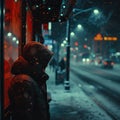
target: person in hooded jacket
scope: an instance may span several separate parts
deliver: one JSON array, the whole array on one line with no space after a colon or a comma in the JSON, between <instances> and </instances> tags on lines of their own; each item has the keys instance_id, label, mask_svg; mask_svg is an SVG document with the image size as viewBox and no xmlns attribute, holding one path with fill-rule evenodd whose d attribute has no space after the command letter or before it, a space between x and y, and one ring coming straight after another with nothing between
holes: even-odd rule
<instances>
[{"instance_id":1,"label":"person in hooded jacket","mask_svg":"<svg viewBox=\"0 0 120 120\"><path fill-rule=\"evenodd\" d=\"M12 77L10 64L9 64L8 60L4 59L4 109L6 109L7 108L9 104L8 91L10 85L10 81Z\"/></svg>"},{"instance_id":2,"label":"person in hooded jacket","mask_svg":"<svg viewBox=\"0 0 120 120\"><path fill-rule=\"evenodd\" d=\"M18 58L13 64L12 69L11 67L11 72L14 76L11 81L10 87L8 91L8 93L10 101L10 108L12 120L50 120L49 105L47 98L47 91L46 80L48 80L49 76L45 73L45 69L47 66L53 54L52 52L48 50L45 46L38 42L33 41L26 44L23 49L23 55L18 57Z\"/></svg>"}]
</instances>

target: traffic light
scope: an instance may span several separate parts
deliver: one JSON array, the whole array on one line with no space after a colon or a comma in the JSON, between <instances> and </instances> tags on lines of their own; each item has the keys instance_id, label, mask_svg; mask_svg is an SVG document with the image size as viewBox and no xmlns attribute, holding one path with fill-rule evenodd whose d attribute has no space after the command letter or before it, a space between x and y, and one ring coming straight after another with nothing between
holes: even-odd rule
<instances>
[{"instance_id":1,"label":"traffic light","mask_svg":"<svg viewBox=\"0 0 120 120\"><path fill-rule=\"evenodd\" d=\"M87 48L87 45L85 44L82 46L85 48Z\"/></svg>"},{"instance_id":2,"label":"traffic light","mask_svg":"<svg viewBox=\"0 0 120 120\"><path fill-rule=\"evenodd\" d=\"M74 45L77 46L80 44L76 41L75 43L74 41Z\"/></svg>"}]
</instances>

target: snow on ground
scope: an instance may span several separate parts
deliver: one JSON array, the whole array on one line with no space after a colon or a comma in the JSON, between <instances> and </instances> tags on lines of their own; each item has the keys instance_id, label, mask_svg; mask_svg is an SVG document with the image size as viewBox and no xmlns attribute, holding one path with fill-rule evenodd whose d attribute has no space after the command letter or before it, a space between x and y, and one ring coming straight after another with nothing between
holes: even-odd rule
<instances>
[{"instance_id":1,"label":"snow on ground","mask_svg":"<svg viewBox=\"0 0 120 120\"><path fill-rule=\"evenodd\" d=\"M70 91L66 91L63 84L57 85L55 85L55 73L54 73L48 69L47 70L48 75L49 73L50 78L47 82L48 90L51 94L52 98L52 102L51 100L50 104L51 120L85 120L112 120L109 116L92 101L82 90L80 85L76 85L76 83L74 83L74 79L78 79L74 76L70 76Z\"/></svg>"},{"instance_id":2,"label":"snow on ground","mask_svg":"<svg viewBox=\"0 0 120 120\"><path fill-rule=\"evenodd\" d=\"M106 81L108 82L104 82L107 80L104 78L100 79L102 78L96 75L90 75L92 74L85 71L83 71L78 68L71 68L73 69L80 72L80 74L87 76L89 76L89 79L90 77L93 81L97 82L102 85L115 91L120 94L120 88L119 84L115 83L114 81L108 80Z\"/></svg>"}]
</instances>

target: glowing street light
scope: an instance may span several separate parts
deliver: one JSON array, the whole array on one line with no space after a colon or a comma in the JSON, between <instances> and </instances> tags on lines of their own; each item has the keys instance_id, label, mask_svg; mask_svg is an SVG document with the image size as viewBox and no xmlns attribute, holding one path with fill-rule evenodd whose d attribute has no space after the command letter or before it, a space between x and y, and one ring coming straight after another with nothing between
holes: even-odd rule
<instances>
[{"instance_id":1,"label":"glowing street light","mask_svg":"<svg viewBox=\"0 0 120 120\"><path fill-rule=\"evenodd\" d=\"M17 39L16 44L19 44L19 41Z\"/></svg>"},{"instance_id":2,"label":"glowing street light","mask_svg":"<svg viewBox=\"0 0 120 120\"><path fill-rule=\"evenodd\" d=\"M99 10L98 9L94 9L93 12L96 16L97 15L99 14Z\"/></svg>"},{"instance_id":3,"label":"glowing street light","mask_svg":"<svg viewBox=\"0 0 120 120\"><path fill-rule=\"evenodd\" d=\"M76 34L73 32L71 32L70 35L73 36Z\"/></svg>"},{"instance_id":4,"label":"glowing street light","mask_svg":"<svg viewBox=\"0 0 120 120\"><path fill-rule=\"evenodd\" d=\"M63 43L66 44L67 42L68 41L64 40Z\"/></svg>"},{"instance_id":5,"label":"glowing street light","mask_svg":"<svg viewBox=\"0 0 120 120\"><path fill-rule=\"evenodd\" d=\"M10 32L6 35L9 37L13 36L12 35L12 33Z\"/></svg>"},{"instance_id":6,"label":"glowing street light","mask_svg":"<svg viewBox=\"0 0 120 120\"><path fill-rule=\"evenodd\" d=\"M77 26L78 29L81 29L82 27L81 23L80 25L79 23Z\"/></svg>"},{"instance_id":7,"label":"glowing street light","mask_svg":"<svg viewBox=\"0 0 120 120\"><path fill-rule=\"evenodd\" d=\"M16 41L17 40L15 36L14 38L13 36L12 41Z\"/></svg>"}]
</instances>

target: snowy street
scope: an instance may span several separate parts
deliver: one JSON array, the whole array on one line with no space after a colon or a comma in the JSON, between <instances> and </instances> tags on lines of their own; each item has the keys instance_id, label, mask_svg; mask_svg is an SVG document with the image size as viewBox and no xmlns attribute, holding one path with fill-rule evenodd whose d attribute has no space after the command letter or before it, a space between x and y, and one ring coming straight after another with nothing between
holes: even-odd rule
<instances>
[{"instance_id":1,"label":"snowy street","mask_svg":"<svg viewBox=\"0 0 120 120\"><path fill-rule=\"evenodd\" d=\"M48 80L48 91L51 92L52 98L50 105L51 116L51 120L73 120L71 119L80 120L119 120L120 118L120 107L119 103L120 99L118 95L120 94L119 81L120 79L119 70L117 74L116 70L120 68L117 68L112 71L110 70L104 70L98 67L90 65L81 65L71 63L70 84L70 91L66 91L64 88L64 84L56 85L55 84L54 72L48 70L50 76L50 80ZM115 79L110 79L110 76L116 76ZM106 73L106 77L104 73L104 76L103 76L99 74L103 74L102 72Z\"/></svg>"}]
</instances>

